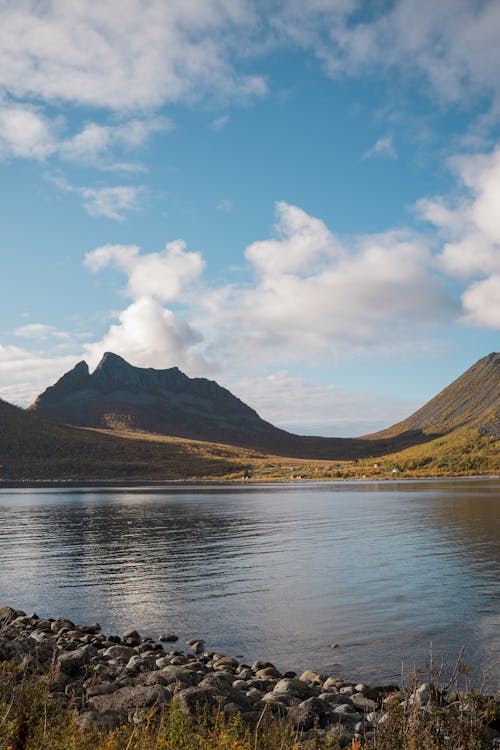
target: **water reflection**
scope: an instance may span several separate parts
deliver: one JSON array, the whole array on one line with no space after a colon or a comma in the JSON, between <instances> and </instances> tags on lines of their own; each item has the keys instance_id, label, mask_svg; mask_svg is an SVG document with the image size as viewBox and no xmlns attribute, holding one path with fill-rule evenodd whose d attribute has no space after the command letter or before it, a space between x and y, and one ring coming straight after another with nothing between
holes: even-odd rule
<instances>
[{"instance_id":1,"label":"water reflection","mask_svg":"<svg viewBox=\"0 0 500 750\"><path fill-rule=\"evenodd\" d=\"M109 631L132 625L154 635L167 628L177 630L182 636L201 635L215 648L251 657L271 658L283 667L311 666L369 679L393 679L401 672L401 663L425 662L431 640L435 654L447 652L452 660L462 644L468 644L467 660L492 672L492 682L500 683L495 657L498 651L500 548L499 481L367 483L236 487L178 487L113 490L0 491L0 597L3 602L49 614L62 613L81 621L99 619ZM327 649L332 640L340 644L335 652Z\"/></svg>"}]
</instances>

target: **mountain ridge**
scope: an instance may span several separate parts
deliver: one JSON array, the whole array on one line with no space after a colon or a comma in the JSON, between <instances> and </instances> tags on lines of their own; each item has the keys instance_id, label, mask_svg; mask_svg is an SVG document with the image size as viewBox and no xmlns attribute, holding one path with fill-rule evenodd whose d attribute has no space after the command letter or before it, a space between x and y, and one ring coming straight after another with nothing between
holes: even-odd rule
<instances>
[{"instance_id":1,"label":"mountain ridge","mask_svg":"<svg viewBox=\"0 0 500 750\"><path fill-rule=\"evenodd\" d=\"M296 435L281 429L262 419L257 412L215 381L202 378L191 378L176 367L161 370L135 367L118 355L107 351L92 374L83 360L39 396L28 410L56 422L100 429L134 430L162 435L233 445L289 457L342 460L389 453L426 442L466 424L486 428L498 419L500 384L500 353L491 353L480 360L410 417L384 430L357 438L328 438Z\"/></svg>"}]
</instances>

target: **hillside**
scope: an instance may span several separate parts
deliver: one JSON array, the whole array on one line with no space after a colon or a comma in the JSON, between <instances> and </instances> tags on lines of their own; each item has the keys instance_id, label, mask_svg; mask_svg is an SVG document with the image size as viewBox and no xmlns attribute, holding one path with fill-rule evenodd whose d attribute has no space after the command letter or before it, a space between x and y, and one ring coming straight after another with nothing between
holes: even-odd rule
<instances>
[{"instance_id":1,"label":"hillside","mask_svg":"<svg viewBox=\"0 0 500 750\"><path fill-rule=\"evenodd\" d=\"M374 452L368 441L352 439L301 437L284 431L263 420L254 410L217 383L203 378L190 378L175 367L163 370L134 367L115 354L106 353L94 372L90 373L87 363L81 362L41 394L30 408L30 413L45 417L54 422L98 429L110 429L118 432L134 430L153 434L233 445L285 456L325 459L347 459ZM387 448L393 448L393 441L389 440L387 444Z\"/></svg>"},{"instance_id":2,"label":"hillside","mask_svg":"<svg viewBox=\"0 0 500 750\"><path fill-rule=\"evenodd\" d=\"M278 428L260 418L256 411L215 382L202 378L190 378L175 367L163 370L134 367L115 354L106 353L92 374L85 362L81 362L40 395L29 409L31 413L46 417L55 422L118 432L138 432L232 445L271 454L313 460L347 460L391 453L425 442L465 425L477 426L498 437L499 428L500 354L491 354L479 361L427 404L407 419L380 432L360 438L328 438L295 435Z\"/></svg>"},{"instance_id":3,"label":"hillside","mask_svg":"<svg viewBox=\"0 0 500 750\"><path fill-rule=\"evenodd\" d=\"M55 424L0 400L0 479L91 479L95 478L148 479L172 479L198 477L218 477L235 472L243 473L245 456L231 449L173 440L160 442L137 438L131 440L120 436Z\"/></svg>"},{"instance_id":4,"label":"hillside","mask_svg":"<svg viewBox=\"0 0 500 750\"><path fill-rule=\"evenodd\" d=\"M367 439L382 439L400 436L405 433L418 432L430 436L443 435L465 426L476 426L484 431L499 437L500 413L500 353L491 353L478 361L463 374L417 411L406 419L384 430L366 436Z\"/></svg>"}]
</instances>

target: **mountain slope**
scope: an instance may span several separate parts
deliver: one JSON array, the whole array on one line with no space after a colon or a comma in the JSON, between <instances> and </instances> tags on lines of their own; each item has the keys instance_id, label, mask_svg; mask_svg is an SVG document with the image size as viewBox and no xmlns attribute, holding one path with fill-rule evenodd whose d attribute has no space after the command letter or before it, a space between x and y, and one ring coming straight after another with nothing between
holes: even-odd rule
<instances>
[{"instance_id":1,"label":"mountain slope","mask_svg":"<svg viewBox=\"0 0 500 750\"><path fill-rule=\"evenodd\" d=\"M135 429L166 435L231 443L239 439L253 442L266 433L273 434L280 431L260 418L256 412L214 381L203 378L190 378L175 367L163 370L134 367L115 354L106 353L94 372L90 375L87 363L81 362L37 398L29 410L61 423L98 428Z\"/></svg>"},{"instance_id":2,"label":"mountain slope","mask_svg":"<svg viewBox=\"0 0 500 750\"><path fill-rule=\"evenodd\" d=\"M244 457L231 449L221 450L221 446L208 446L173 440L160 442L138 438L132 439L53 423L0 400L0 479L103 479L107 478L130 479L172 479L196 477L219 477L234 472L245 471Z\"/></svg>"},{"instance_id":3,"label":"mountain slope","mask_svg":"<svg viewBox=\"0 0 500 750\"><path fill-rule=\"evenodd\" d=\"M257 413L216 382L200 378L189 378L177 368L162 370L135 367L116 355L107 352L92 375L86 363L82 361L39 396L30 408L31 412L47 417L56 422L94 428L145 432L244 447L282 456L326 460L344 460L387 454L430 440L463 425L494 426L499 406L500 354L492 354L481 360L411 417L383 431L360 438L345 439L295 435L275 427L259 417Z\"/></svg>"},{"instance_id":4,"label":"mountain slope","mask_svg":"<svg viewBox=\"0 0 500 750\"><path fill-rule=\"evenodd\" d=\"M406 419L382 431L366 436L369 439L392 438L409 432L418 431L425 435L443 435L464 426L475 426L490 431L494 430L500 419L500 353L491 353L478 361L463 374L417 411Z\"/></svg>"}]
</instances>

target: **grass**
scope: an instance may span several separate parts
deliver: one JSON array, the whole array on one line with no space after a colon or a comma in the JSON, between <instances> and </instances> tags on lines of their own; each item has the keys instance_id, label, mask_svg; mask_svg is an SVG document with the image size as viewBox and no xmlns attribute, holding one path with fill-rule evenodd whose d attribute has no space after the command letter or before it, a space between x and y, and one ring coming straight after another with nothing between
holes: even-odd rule
<instances>
[{"instance_id":1,"label":"grass","mask_svg":"<svg viewBox=\"0 0 500 750\"><path fill-rule=\"evenodd\" d=\"M251 449L129 431L116 432L57 425L0 401L0 480L97 480L101 479L166 481L199 479L240 480L244 477L266 481L299 479L348 479L440 476L444 477L500 473L500 458L499 441L475 428L465 427L446 435L395 453L347 461L308 460L271 455Z\"/></svg>"},{"instance_id":2,"label":"grass","mask_svg":"<svg viewBox=\"0 0 500 750\"><path fill-rule=\"evenodd\" d=\"M339 737L328 736L320 730L312 730L305 739L287 722L263 714L256 724L245 723L239 716L228 717L218 711L193 718L182 714L175 701L160 713L152 711L138 724L126 723L111 731L103 730L90 722L79 724L75 706L63 704L47 690L51 675L34 675L12 663L0 663L0 750L300 750L339 750L344 745ZM488 750L493 747L492 736L485 724L500 720L499 707L494 699L480 692L475 692L467 685L458 689L465 668L454 669L451 679L438 683L435 674L429 685L430 702L422 709L416 699L421 675L416 673L404 690L386 701L386 721L350 740L346 746L352 750ZM455 691L455 703L445 707L442 698L445 689Z\"/></svg>"}]
</instances>

